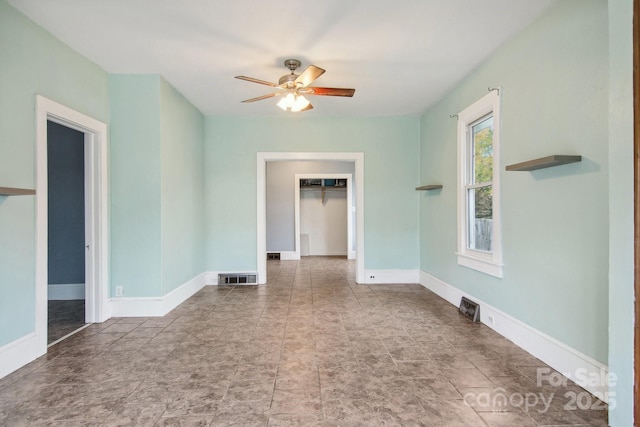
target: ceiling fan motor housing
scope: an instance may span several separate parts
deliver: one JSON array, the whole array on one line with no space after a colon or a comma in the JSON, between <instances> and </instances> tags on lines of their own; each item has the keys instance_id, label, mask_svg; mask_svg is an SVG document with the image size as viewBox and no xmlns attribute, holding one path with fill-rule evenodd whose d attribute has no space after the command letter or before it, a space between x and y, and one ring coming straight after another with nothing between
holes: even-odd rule
<instances>
[{"instance_id":1,"label":"ceiling fan motor housing","mask_svg":"<svg viewBox=\"0 0 640 427\"><path fill-rule=\"evenodd\" d=\"M293 88L294 87L294 83L298 76L297 74L290 73L279 78L279 85L284 86L289 88Z\"/></svg>"},{"instance_id":2,"label":"ceiling fan motor housing","mask_svg":"<svg viewBox=\"0 0 640 427\"><path fill-rule=\"evenodd\" d=\"M289 68L292 73L298 68L301 66L301 61L300 61L296 59L288 59L284 61L284 65L288 68Z\"/></svg>"}]
</instances>

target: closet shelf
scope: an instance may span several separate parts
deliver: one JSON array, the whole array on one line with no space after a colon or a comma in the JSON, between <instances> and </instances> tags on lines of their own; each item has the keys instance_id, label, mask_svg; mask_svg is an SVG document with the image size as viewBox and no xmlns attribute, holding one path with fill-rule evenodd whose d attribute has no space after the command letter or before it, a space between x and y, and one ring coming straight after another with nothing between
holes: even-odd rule
<instances>
[{"instance_id":1,"label":"closet shelf","mask_svg":"<svg viewBox=\"0 0 640 427\"><path fill-rule=\"evenodd\" d=\"M344 186L301 186L300 189L302 191L321 191L322 203L323 207L325 204L325 195L327 191L346 191L346 187Z\"/></svg>"},{"instance_id":2,"label":"closet shelf","mask_svg":"<svg viewBox=\"0 0 640 427\"><path fill-rule=\"evenodd\" d=\"M419 186L421 187L416 187L416 190L421 191L425 191L441 189L443 188L443 185L439 184L429 184L431 185Z\"/></svg>"},{"instance_id":3,"label":"closet shelf","mask_svg":"<svg viewBox=\"0 0 640 427\"><path fill-rule=\"evenodd\" d=\"M343 187L337 186L301 186L299 190L306 191L346 191L346 187L342 186Z\"/></svg>"},{"instance_id":4,"label":"closet shelf","mask_svg":"<svg viewBox=\"0 0 640 427\"><path fill-rule=\"evenodd\" d=\"M21 188L5 187L0 187L0 196L7 196L30 195L35 195L36 193L35 189L25 189Z\"/></svg>"},{"instance_id":5,"label":"closet shelf","mask_svg":"<svg viewBox=\"0 0 640 427\"><path fill-rule=\"evenodd\" d=\"M549 156L506 166L506 171L530 171L573 163L581 162L582 157L578 155L553 155Z\"/></svg>"}]
</instances>

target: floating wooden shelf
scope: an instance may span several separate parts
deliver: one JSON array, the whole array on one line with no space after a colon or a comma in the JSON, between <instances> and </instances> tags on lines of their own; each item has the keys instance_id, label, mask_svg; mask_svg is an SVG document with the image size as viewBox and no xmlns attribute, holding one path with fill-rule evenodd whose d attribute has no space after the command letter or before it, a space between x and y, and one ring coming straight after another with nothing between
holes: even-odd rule
<instances>
[{"instance_id":1,"label":"floating wooden shelf","mask_svg":"<svg viewBox=\"0 0 640 427\"><path fill-rule=\"evenodd\" d=\"M7 196L28 195L35 195L36 191L33 189L11 188L13 187L0 187L0 196Z\"/></svg>"},{"instance_id":2,"label":"floating wooden shelf","mask_svg":"<svg viewBox=\"0 0 640 427\"><path fill-rule=\"evenodd\" d=\"M582 157L578 155L552 155L546 157L506 166L506 171L531 171L539 169L563 165L572 163L581 162Z\"/></svg>"},{"instance_id":3,"label":"floating wooden shelf","mask_svg":"<svg viewBox=\"0 0 640 427\"><path fill-rule=\"evenodd\" d=\"M417 187L416 186L416 190L420 191L429 190L433 190L442 189L443 187L443 185L437 184L430 184L432 185L428 185Z\"/></svg>"}]
</instances>

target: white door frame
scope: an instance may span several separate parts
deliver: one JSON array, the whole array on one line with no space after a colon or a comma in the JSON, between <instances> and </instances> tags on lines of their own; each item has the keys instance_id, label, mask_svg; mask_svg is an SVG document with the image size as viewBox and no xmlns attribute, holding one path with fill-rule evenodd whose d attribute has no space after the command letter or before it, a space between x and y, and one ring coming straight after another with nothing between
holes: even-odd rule
<instances>
[{"instance_id":1,"label":"white door frame","mask_svg":"<svg viewBox=\"0 0 640 427\"><path fill-rule=\"evenodd\" d=\"M300 179L347 179L347 184L346 188L347 194L347 208L346 212L347 218L347 259L353 259L357 256L353 248L353 217L352 178L352 174L338 173L304 173L302 174L295 174L295 180L294 184L295 198L294 216L295 220L295 257L299 260L301 255L300 242L300 225L301 221L300 216Z\"/></svg>"},{"instance_id":2,"label":"white door frame","mask_svg":"<svg viewBox=\"0 0 640 427\"><path fill-rule=\"evenodd\" d=\"M109 293L108 259L109 254L108 233L108 150L107 125L101 122L42 96L36 94L36 313L36 334L39 346L46 352L47 338L48 237L47 121L51 121L84 133L85 146L85 236L86 246L85 301L85 322L90 323L103 322L111 316Z\"/></svg>"},{"instance_id":3,"label":"white door frame","mask_svg":"<svg viewBox=\"0 0 640 427\"><path fill-rule=\"evenodd\" d=\"M257 152L257 161L257 250L258 284L265 284L267 279L266 267L266 161L305 161L314 160L355 162L356 222L356 283L365 283L364 264L364 152L328 152L324 153L314 152Z\"/></svg>"}]
</instances>

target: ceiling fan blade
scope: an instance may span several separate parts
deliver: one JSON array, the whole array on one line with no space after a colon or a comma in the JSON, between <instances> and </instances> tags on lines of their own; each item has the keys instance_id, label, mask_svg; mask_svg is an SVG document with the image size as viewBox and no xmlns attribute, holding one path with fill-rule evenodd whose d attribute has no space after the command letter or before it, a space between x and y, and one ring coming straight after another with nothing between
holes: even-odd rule
<instances>
[{"instance_id":1,"label":"ceiling fan blade","mask_svg":"<svg viewBox=\"0 0 640 427\"><path fill-rule=\"evenodd\" d=\"M314 87L308 87L306 88L300 89L300 92L311 95L328 96L332 96L353 97L356 89L346 88L336 88Z\"/></svg>"},{"instance_id":2,"label":"ceiling fan blade","mask_svg":"<svg viewBox=\"0 0 640 427\"><path fill-rule=\"evenodd\" d=\"M302 87L306 87L322 75L325 71L324 69L317 67L313 65L310 65L296 78L295 83L296 85L300 84Z\"/></svg>"},{"instance_id":3,"label":"ceiling fan blade","mask_svg":"<svg viewBox=\"0 0 640 427\"><path fill-rule=\"evenodd\" d=\"M270 82L250 77L244 76L235 76L235 78L242 80L248 81L273 87L279 86L275 84Z\"/></svg>"},{"instance_id":4,"label":"ceiling fan blade","mask_svg":"<svg viewBox=\"0 0 640 427\"><path fill-rule=\"evenodd\" d=\"M240 102L244 103L248 103L257 101L270 98L275 96L282 95L279 93L273 93L269 94L253 98L242 101Z\"/></svg>"}]
</instances>

